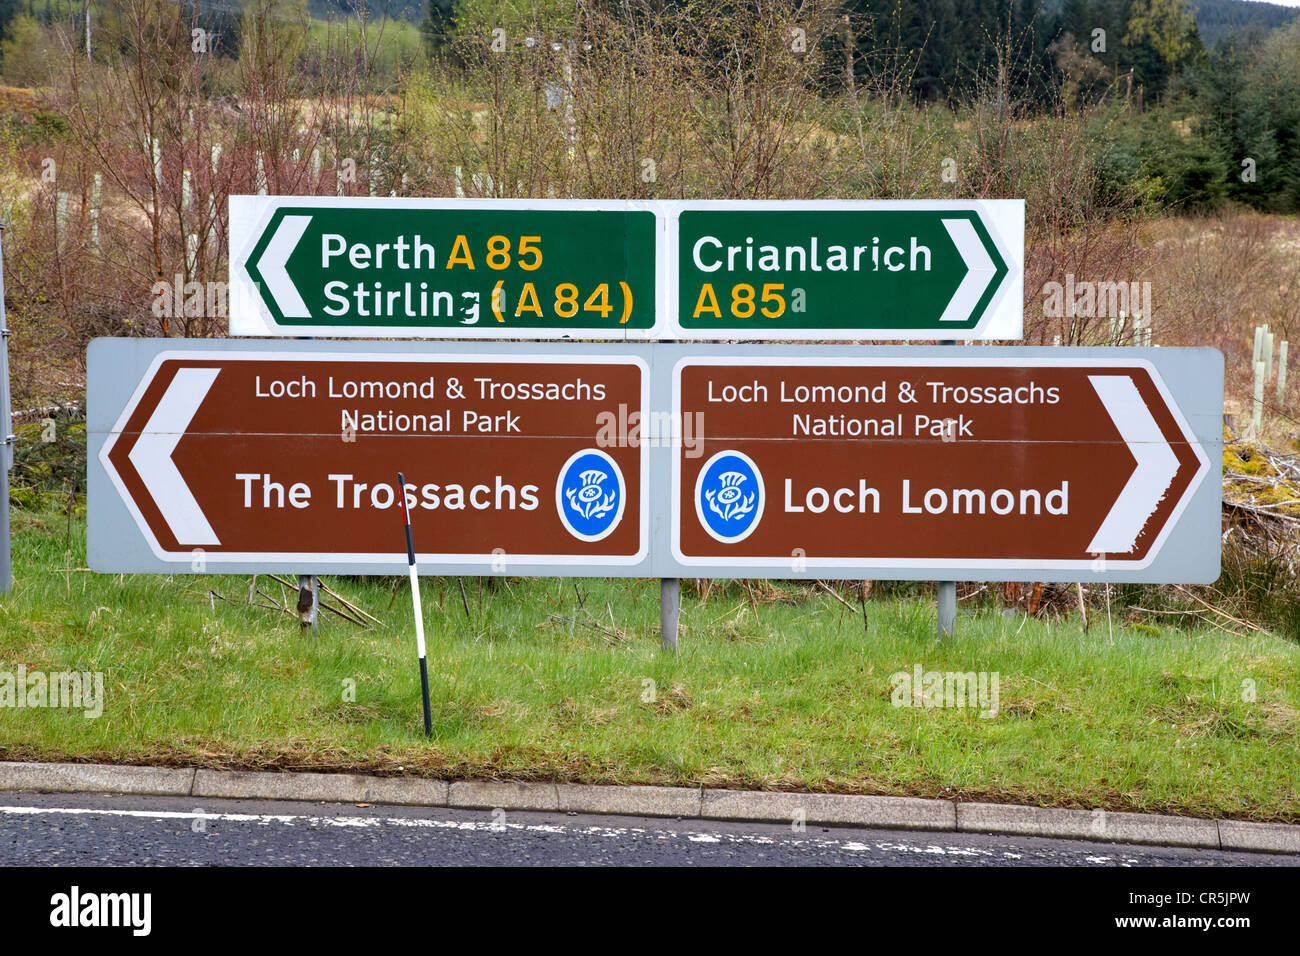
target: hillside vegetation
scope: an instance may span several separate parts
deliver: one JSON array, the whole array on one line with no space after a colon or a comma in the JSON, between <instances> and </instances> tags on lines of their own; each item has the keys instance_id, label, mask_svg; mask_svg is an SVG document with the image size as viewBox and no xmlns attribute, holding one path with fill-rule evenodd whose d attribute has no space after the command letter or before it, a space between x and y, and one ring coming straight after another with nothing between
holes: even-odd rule
<instances>
[{"instance_id":1,"label":"hillside vegetation","mask_svg":"<svg viewBox=\"0 0 1300 956\"><path fill-rule=\"evenodd\" d=\"M1300 20L1249 42L1207 49L1183 0L1071 0L1055 8L974 0L882 5L873 0L811 1L793 15L786 3L747 0L725 7L699 0L544 6L460 0L421 32L406 19L314 16L305 0L250 0L238 9L138 0L92 6L90 51L75 4L55 0L12 17L1 49L8 88L0 89L0 216L6 218L6 294L13 339L13 391L19 410L83 402L85 344L95 335L226 335L223 291L229 263L228 197L239 194L653 198L1023 198L1026 202L1025 343L1039 345L1134 345L1133 325L1104 314L1054 314L1044 299L1049 282L1150 283L1152 308L1142 319L1156 345L1210 345L1226 354L1229 410L1242 426L1251 416L1253 331L1266 323L1279 340L1300 341ZM1208 598L1235 616L1300 634L1300 599L1289 585L1295 553L1289 529L1278 548L1251 545L1224 558L1231 573ZM1249 440L1285 448L1294 435L1297 375L1269 396L1263 428ZM1186 594L1163 592L1141 605L1171 617L1197 607Z\"/></svg>"}]
</instances>

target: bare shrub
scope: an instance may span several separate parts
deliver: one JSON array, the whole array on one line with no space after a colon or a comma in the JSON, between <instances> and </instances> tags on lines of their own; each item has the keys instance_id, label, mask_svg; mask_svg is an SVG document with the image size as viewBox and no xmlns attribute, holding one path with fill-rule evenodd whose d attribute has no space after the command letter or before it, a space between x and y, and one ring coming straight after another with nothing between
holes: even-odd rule
<instances>
[{"instance_id":1,"label":"bare shrub","mask_svg":"<svg viewBox=\"0 0 1300 956\"><path fill-rule=\"evenodd\" d=\"M809 114L814 111L822 63L821 42L837 28L829 3L805 3L795 10L768 0L747 0L725 12L701 2L669 7L641 1L610 8L584 5L573 22L535 22L494 51L489 21L464 22L448 57L413 88L412 121L416 143L447 185L457 184L467 195L633 198L772 198L816 195L825 192L824 170L808 160L816 149Z\"/></svg>"}]
</instances>

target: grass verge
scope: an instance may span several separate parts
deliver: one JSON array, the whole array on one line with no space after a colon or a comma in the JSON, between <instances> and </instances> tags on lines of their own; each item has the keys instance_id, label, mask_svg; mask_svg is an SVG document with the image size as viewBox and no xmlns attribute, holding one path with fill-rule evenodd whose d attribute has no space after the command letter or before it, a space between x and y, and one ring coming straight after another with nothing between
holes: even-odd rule
<instances>
[{"instance_id":1,"label":"grass verge","mask_svg":"<svg viewBox=\"0 0 1300 956\"><path fill-rule=\"evenodd\" d=\"M101 671L106 691L102 717L87 719L80 710L0 707L0 758L120 762L226 768L347 769L397 774L784 789L929 796L1300 822L1300 646L1277 636L1125 626L1102 615L1086 634L1075 619L1036 621L981 607L961 615L955 640L936 643L933 604L909 598L867 602L866 619L823 592L791 591L789 600L752 604L740 587L715 586L708 601L683 596L681 651L675 658L659 652L657 581L467 578L468 618L455 579L429 579L425 590L435 737L423 739L408 594L403 579L328 579L332 587L386 622L368 631L324 614L318 634L304 636L290 616L247 605L248 579L225 576L114 576L67 570L85 566L83 520L58 510L14 509L15 593L0 602L0 672ZM894 706L892 674L922 670L998 674L998 716L974 708Z\"/></svg>"}]
</instances>

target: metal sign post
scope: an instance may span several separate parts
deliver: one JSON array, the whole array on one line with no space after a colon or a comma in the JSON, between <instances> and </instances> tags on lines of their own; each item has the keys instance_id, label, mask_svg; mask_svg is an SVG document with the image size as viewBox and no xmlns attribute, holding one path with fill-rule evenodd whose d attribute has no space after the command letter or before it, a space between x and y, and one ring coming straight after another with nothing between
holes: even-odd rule
<instances>
[{"instance_id":1,"label":"metal sign post","mask_svg":"<svg viewBox=\"0 0 1300 956\"><path fill-rule=\"evenodd\" d=\"M680 598L678 578L662 578L660 583L661 643L664 649L673 652L677 651Z\"/></svg>"},{"instance_id":2,"label":"metal sign post","mask_svg":"<svg viewBox=\"0 0 1300 956\"><path fill-rule=\"evenodd\" d=\"M955 627L957 612L956 581L937 581L937 627L939 639L950 637L955 633Z\"/></svg>"},{"instance_id":3,"label":"metal sign post","mask_svg":"<svg viewBox=\"0 0 1300 956\"><path fill-rule=\"evenodd\" d=\"M0 220L0 439L3 449L0 453L0 490L3 494L3 499L0 503L0 536L3 540L0 550L0 593L8 594L12 587L9 500L9 474L14 462L14 436L12 432L12 417L9 370L9 340L10 334L7 324L5 305L5 290L3 274L3 232L7 224Z\"/></svg>"}]
</instances>

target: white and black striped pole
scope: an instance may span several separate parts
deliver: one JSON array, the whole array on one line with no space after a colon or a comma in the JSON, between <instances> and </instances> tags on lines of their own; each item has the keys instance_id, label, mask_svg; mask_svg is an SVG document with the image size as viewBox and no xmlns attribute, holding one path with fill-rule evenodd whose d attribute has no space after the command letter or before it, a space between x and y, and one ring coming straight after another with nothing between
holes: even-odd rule
<instances>
[{"instance_id":1,"label":"white and black striped pole","mask_svg":"<svg viewBox=\"0 0 1300 956\"><path fill-rule=\"evenodd\" d=\"M426 651L418 577L410 518L406 500L404 474L398 472L397 494L401 501L415 621L421 683L424 725L426 737L431 737L432 727Z\"/></svg>"}]
</instances>

